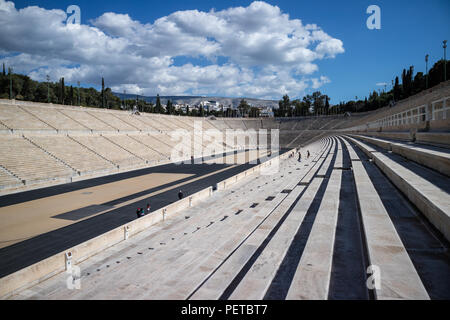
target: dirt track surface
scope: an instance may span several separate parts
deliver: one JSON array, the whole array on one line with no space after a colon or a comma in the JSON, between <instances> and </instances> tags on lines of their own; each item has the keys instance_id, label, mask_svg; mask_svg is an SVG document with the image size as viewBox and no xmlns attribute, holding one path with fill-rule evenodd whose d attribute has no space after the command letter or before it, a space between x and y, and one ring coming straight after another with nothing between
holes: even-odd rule
<instances>
[{"instance_id":1,"label":"dirt track surface","mask_svg":"<svg viewBox=\"0 0 450 320\"><path fill-rule=\"evenodd\" d=\"M236 165L222 164L180 165L171 164L162 166L149 168L88 180L0 197L0 278L64 250L136 219L136 208L143 207L150 201L152 212L178 200L178 192L181 188L186 196L195 193L252 167L257 164L240 164Z\"/></svg>"}]
</instances>

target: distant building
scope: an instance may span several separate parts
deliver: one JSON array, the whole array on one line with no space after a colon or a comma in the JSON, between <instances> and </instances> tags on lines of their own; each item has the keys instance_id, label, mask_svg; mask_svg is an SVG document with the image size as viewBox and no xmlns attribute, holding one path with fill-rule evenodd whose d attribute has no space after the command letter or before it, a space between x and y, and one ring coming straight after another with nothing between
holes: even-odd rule
<instances>
[{"instance_id":1,"label":"distant building","mask_svg":"<svg viewBox=\"0 0 450 320\"><path fill-rule=\"evenodd\" d=\"M214 101L210 100L212 101L202 101L200 102L200 106L211 111L215 110L216 111L220 110L220 103L218 101Z\"/></svg>"},{"instance_id":2,"label":"distant building","mask_svg":"<svg viewBox=\"0 0 450 320\"><path fill-rule=\"evenodd\" d=\"M263 106L265 107L258 107L260 113L260 117L274 117L273 107L267 107Z\"/></svg>"}]
</instances>

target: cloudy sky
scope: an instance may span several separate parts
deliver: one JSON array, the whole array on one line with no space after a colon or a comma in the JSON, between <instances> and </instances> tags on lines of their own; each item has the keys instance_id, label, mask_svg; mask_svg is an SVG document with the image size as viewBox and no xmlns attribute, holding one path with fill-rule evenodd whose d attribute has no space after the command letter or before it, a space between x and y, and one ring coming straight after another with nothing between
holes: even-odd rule
<instances>
[{"instance_id":1,"label":"cloudy sky","mask_svg":"<svg viewBox=\"0 0 450 320\"><path fill-rule=\"evenodd\" d=\"M450 9L447 1L437 1L427 6L437 15L420 28L410 24L422 14L417 6L394 7L387 2L379 4L382 10L382 30L367 30L365 9L372 3L363 1L347 2L347 8L321 0L306 4L302 1L173 1L106 1L101 4L97 1L0 1L0 60L14 67L15 71L30 75L34 79L43 81L48 73L54 81L65 76L65 83L98 87L103 75L107 85L116 91L146 95L208 95L278 99L285 93L297 98L318 89L330 95L333 103L363 95L389 81L404 68L415 63L420 65L419 57L429 52L431 60L439 59L440 42L448 31L448 11L442 14L442 9ZM77 4L81 10L81 24L66 23L71 14L65 12L70 4ZM439 30L440 23L447 26L447 30L436 32L425 40L423 36L428 30ZM404 48L411 38L416 41ZM425 52L427 45L434 49Z\"/></svg>"}]
</instances>

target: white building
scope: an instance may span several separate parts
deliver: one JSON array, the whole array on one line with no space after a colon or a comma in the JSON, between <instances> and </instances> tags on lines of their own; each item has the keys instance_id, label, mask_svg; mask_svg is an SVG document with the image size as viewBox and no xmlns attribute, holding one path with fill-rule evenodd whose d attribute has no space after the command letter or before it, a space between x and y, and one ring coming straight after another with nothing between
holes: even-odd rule
<instances>
[{"instance_id":1,"label":"white building","mask_svg":"<svg viewBox=\"0 0 450 320\"><path fill-rule=\"evenodd\" d=\"M211 111L216 110L216 111L220 110L220 103L217 101L201 101L200 104L203 108L208 109Z\"/></svg>"},{"instance_id":2,"label":"white building","mask_svg":"<svg viewBox=\"0 0 450 320\"><path fill-rule=\"evenodd\" d=\"M272 107L258 107L258 108L260 112L260 117L274 117L274 113Z\"/></svg>"}]
</instances>

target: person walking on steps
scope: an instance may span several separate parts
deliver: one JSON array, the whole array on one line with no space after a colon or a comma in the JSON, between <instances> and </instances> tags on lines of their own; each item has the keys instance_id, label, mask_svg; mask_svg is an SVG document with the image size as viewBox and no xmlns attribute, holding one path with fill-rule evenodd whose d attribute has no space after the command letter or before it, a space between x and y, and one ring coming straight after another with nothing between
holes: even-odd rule
<instances>
[{"instance_id":1,"label":"person walking on steps","mask_svg":"<svg viewBox=\"0 0 450 320\"><path fill-rule=\"evenodd\" d=\"M298 162L301 162L301 153L299 152Z\"/></svg>"}]
</instances>

